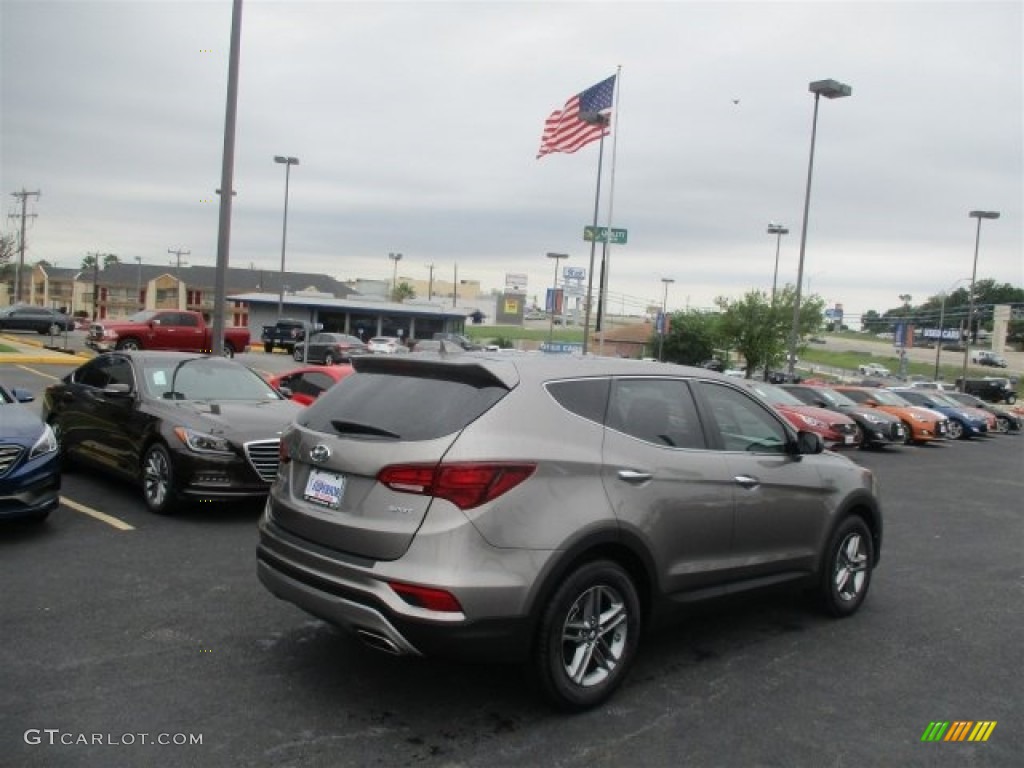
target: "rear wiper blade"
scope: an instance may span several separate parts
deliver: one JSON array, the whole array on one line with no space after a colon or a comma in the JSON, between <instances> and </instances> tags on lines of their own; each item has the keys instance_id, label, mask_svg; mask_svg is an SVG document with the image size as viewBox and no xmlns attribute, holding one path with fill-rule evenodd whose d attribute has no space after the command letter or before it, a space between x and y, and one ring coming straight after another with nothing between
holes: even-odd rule
<instances>
[{"instance_id":1,"label":"rear wiper blade","mask_svg":"<svg viewBox=\"0 0 1024 768\"><path fill-rule=\"evenodd\" d=\"M352 421L332 420L331 423L335 430L341 433L361 434L400 439L401 435L396 433L366 424Z\"/></svg>"}]
</instances>

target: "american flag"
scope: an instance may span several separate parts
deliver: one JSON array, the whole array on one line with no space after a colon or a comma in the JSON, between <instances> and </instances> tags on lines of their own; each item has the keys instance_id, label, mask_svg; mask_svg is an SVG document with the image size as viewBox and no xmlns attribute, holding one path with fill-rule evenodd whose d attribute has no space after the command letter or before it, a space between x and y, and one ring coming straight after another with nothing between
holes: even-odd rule
<instances>
[{"instance_id":1,"label":"american flag","mask_svg":"<svg viewBox=\"0 0 1024 768\"><path fill-rule=\"evenodd\" d=\"M616 76L615 75L571 97L566 103L563 109L552 112L546 120L537 159L553 152L573 153L590 142L597 140L609 133L610 116L603 113L612 107Z\"/></svg>"}]
</instances>

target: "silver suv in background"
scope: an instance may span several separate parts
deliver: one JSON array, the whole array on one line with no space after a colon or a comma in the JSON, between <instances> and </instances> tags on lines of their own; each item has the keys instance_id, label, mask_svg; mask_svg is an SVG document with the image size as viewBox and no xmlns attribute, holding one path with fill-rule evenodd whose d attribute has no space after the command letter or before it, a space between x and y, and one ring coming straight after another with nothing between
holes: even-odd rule
<instances>
[{"instance_id":1,"label":"silver suv in background","mask_svg":"<svg viewBox=\"0 0 1024 768\"><path fill-rule=\"evenodd\" d=\"M636 655L642 633L683 603L786 582L813 587L826 611L839 618L853 614L865 600L882 543L882 516L873 474L840 455L823 451L820 437L791 428L780 414L737 383L709 370L627 360L480 352L454 356L367 356L353 359L354 371L298 416L281 440L281 467L259 525L258 575L270 592L354 633L370 646L395 654L448 656L526 662L552 703L569 711L603 703L622 682Z\"/></svg>"}]
</instances>

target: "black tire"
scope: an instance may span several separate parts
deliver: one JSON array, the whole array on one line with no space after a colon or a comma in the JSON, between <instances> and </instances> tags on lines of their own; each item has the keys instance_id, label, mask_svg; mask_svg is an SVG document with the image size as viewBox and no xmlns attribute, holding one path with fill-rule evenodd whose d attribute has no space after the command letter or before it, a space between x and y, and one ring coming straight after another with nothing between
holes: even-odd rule
<instances>
[{"instance_id":1,"label":"black tire","mask_svg":"<svg viewBox=\"0 0 1024 768\"><path fill-rule=\"evenodd\" d=\"M264 343L263 347L266 354L270 354L272 353L274 349L274 345L270 343Z\"/></svg>"},{"instance_id":2,"label":"black tire","mask_svg":"<svg viewBox=\"0 0 1024 768\"><path fill-rule=\"evenodd\" d=\"M298 362L303 362L303 349L295 348L292 353L293 359Z\"/></svg>"},{"instance_id":3,"label":"black tire","mask_svg":"<svg viewBox=\"0 0 1024 768\"><path fill-rule=\"evenodd\" d=\"M236 352L233 345L229 341L224 341L223 348L223 356L227 358L233 358Z\"/></svg>"},{"instance_id":4,"label":"black tire","mask_svg":"<svg viewBox=\"0 0 1024 768\"><path fill-rule=\"evenodd\" d=\"M582 711L598 705L607 699L624 680L636 656L641 629L640 601L630 575L614 562L602 560L584 564L568 575L555 591L541 614L536 645L535 670L543 692L557 708L567 711Z\"/></svg>"},{"instance_id":5,"label":"black tire","mask_svg":"<svg viewBox=\"0 0 1024 768\"><path fill-rule=\"evenodd\" d=\"M324 363L327 366L334 366L337 362L331 352L325 352Z\"/></svg>"},{"instance_id":6,"label":"black tire","mask_svg":"<svg viewBox=\"0 0 1024 768\"><path fill-rule=\"evenodd\" d=\"M58 336L62 334L64 329L61 325L57 323L52 323L45 333L47 333L52 336Z\"/></svg>"},{"instance_id":7,"label":"black tire","mask_svg":"<svg viewBox=\"0 0 1024 768\"><path fill-rule=\"evenodd\" d=\"M115 347L118 350L129 351L142 350L142 345L138 340L133 338L126 338L118 341Z\"/></svg>"},{"instance_id":8,"label":"black tire","mask_svg":"<svg viewBox=\"0 0 1024 768\"><path fill-rule=\"evenodd\" d=\"M952 440L966 439L967 435L963 424L959 421L954 419L949 419L947 437Z\"/></svg>"},{"instance_id":9,"label":"black tire","mask_svg":"<svg viewBox=\"0 0 1024 768\"><path fill-rule=\"evenodd\" d=\"M143 496L147 506L154 513L164 515L172 514L177 510L178 500L175 485L175 480L169 452L163 444L155 443L148 448L143 459L141 470L143 489Z\"/></svg>"},{"instance_id":10,"label":"black tire","mask_svg":"<svg viewBox=\"0 0 1024 768\"><path fill-rule=\"evenodd\" d=\"M1010 422L1008 418L999 416L1000 417L996 417L996 432L999 434L1005 434L1009 433L1010 429Z\"/></svg>"},{"instance_id":11,"label":"black tire","mask_svg":"<svg viewBox=\"0 0 1024 768\"><path fill-rule=\"evenodd\" d=\"M1015 394L1010 394L1005 398L1006 402L1006 403L1011 405L1015 403L1016 403L1017 398Z\"/></svg>"},{"instance_id":12,"label":"black tire","mask_svg":"<svg viewBox=\"0 0 1024 768\"><path fill-rule=\"evenodd\" d=\"M915 441L913 435L913 431L911 423L907 421L903 422L906 434L904 438L904 445L912 445Z\"/></svg>"},{"instance_id":13,"label":"black tire","mask_svg":"<svg viewBox=\"0 0 1024 768\"><path fill-rule=\"evenodd\" d=\"M860 608L869 590L874 562L873 540L867 525L861 517L851 516L842 520L832 535L826 552L820 579L819 594L822 606L826 613L838 618L850 617Z\"/></svg>"}]
</instances>

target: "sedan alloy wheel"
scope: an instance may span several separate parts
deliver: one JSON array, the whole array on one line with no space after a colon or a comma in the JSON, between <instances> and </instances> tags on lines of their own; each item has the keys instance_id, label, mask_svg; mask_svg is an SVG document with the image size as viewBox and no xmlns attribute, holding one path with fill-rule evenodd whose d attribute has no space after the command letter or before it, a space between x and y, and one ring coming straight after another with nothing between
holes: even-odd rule
<instances>
[{"instance_id":1,"label":"sedan alloy wheel","mask_svg":"<svg viewBox=\"0 0 1024 768\"><path fill-rule=\"evenodd\" d=\"M150 510L158 514L169 514L174 511L176 500L173 471L169 454L165 446L159 443L154 443L147 451L144 458L142 474L144 499Z\"/></svg>"},{"instance_id":2,"label":"sedan alloy wheel","mask_svg":"<svg viewBox=\"0 0 1024 768\"><path fill-rule=\"evenodd\" d=\"M954 440L961 439L964 435L965 430L961 422L951 419L948 425L948 435L949 439Z\"/></svg>"}]
</instances>

